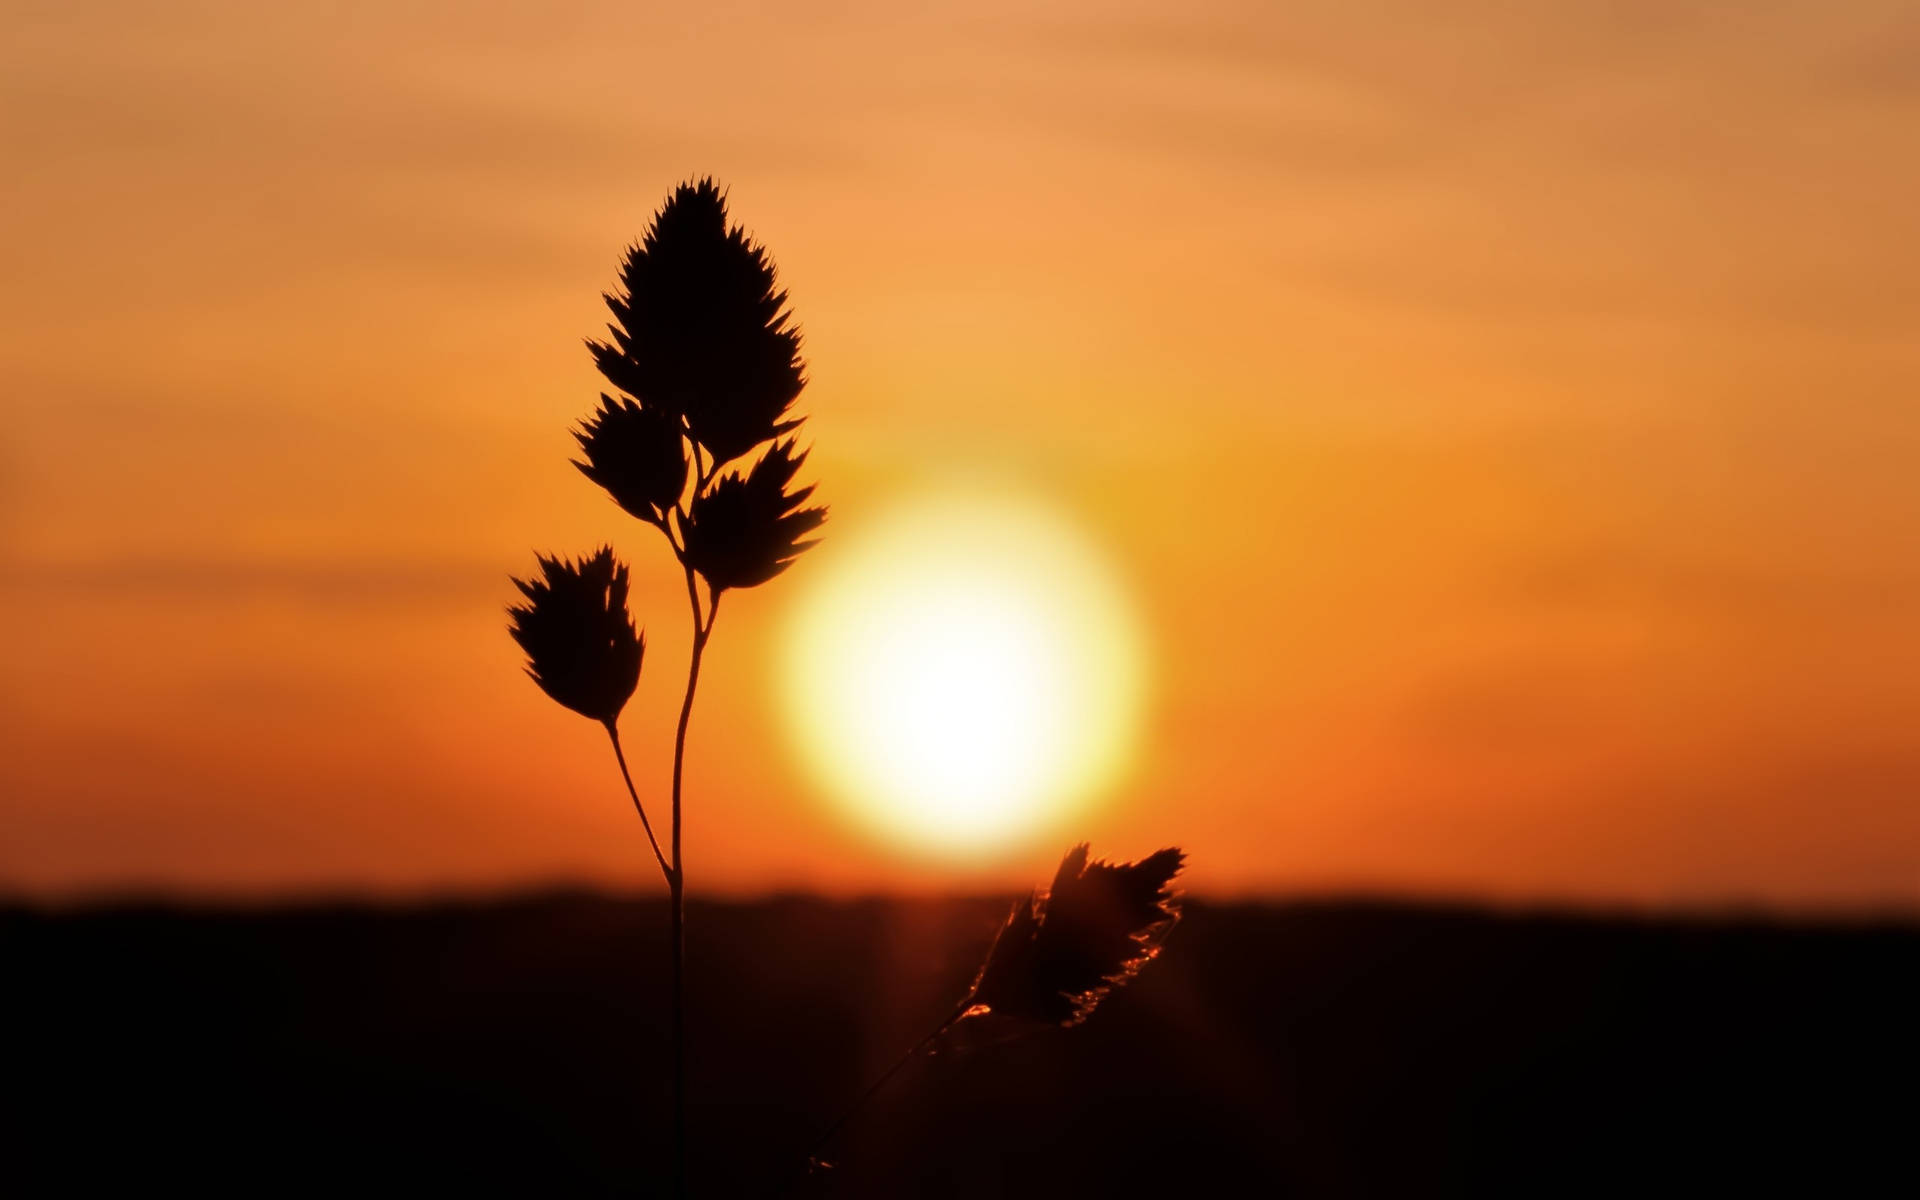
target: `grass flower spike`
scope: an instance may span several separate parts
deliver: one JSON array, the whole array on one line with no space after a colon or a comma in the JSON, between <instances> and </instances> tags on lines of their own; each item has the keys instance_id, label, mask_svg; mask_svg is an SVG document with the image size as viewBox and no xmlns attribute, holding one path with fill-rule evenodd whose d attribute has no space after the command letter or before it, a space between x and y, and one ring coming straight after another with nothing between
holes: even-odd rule
<instances>
[{"instance_id":1,"label":"grass flower spike","mask_svg":"<svg viewBox=\"0 0 1920 1200\"><path fill-rule=\"evenodd\" d=\"M799 508L813 491L811 486L788 492L788 487L807 455L795 452L792 439L775 444L744 477L731 472L694 501L683 528L686 562L706 580L713 591L760 586L784 571L800 553L816 543L804 538L826 520L825 507Z\"/></svg>"},{"instance_id":2,"label":"grass flower spike","mask_svg":"<svg viewBox=\"0 0 1920 1200\"><path fill-rule=\"evenodd\" d=\"M911 1060L941 1044L957 1027L974 1028L974 1021L999 1027L989 1040L1081 1024L1110 992L1131 980L1154 957L1180 916L1180 903L1170 884L1184 866L1185 854L1177 848L1165 848L1137 862L1117 864L1090 858L1087 843L1068 850L1049 889L1031 893L1016 905L993 944L971 990L944 1023L892 1064L821 1137L809 1162L810 1171L832 1169L822 1155L836 1136Z\"/></svg>"},{"instance_id":3,"label":"grass flower spike","mask_svg":"<svg viewBox=\"0 0 1920 1200\"><path fill-rule=\"evenodd\" d=\"M527 656L526 672L557 703L611 727L637 685L645 645L627 610L628 567L615 558L611 547L602 547L593 555L571 563L557 557L537 556L542 573L537 579L513 581L526 600L509 608L511 636Z\"/></svg>"},{"instance_id":4,"label":"grass flower spike","mask_svg":"<svg viewBox=\"0 0 1920 1200\"><path fill-rule=\"evenodd\" d=\"M769 254L738 226L729 227L725 195L711 179L680 185L659 212L639 244L630 247L622 265L619 290L604 297L614 320L608 327L610 342L587 342L601 373L613 384L640 402L684 419L693 440L712 458L712 470L799 425L786 414L805 384L799 337Z\"/></svg>"},{"instance_id":5,"label":"grass flower spike","mask_svg":"<svg viewBox=\"0 0 1920 1200\"><path fill-rule=\"evenodd\" d=\"M1161 943L1179 917L1179 900L1168 889L1185 862L1182 851L1168 847L1135 863L1115 864L1089 858L1089 846L1082 844L1067 852L1048 891L1031 895L1015 907L992 948L969 997L967 1015L990 1015L1068 1027L1082 1022L1111 990L1123 985L1159 952Z\"/></svg>"},{"instance_id":6,"label":"grass flower spike","mask_svg":"<svg viewBox=\"0 0 1920 1200\"><path fill-rule=\"evenodd\" d=\"M680 500L687 481L688 463L679 419L665 410L621 397L618 401L602 393L600 409L584 420L574 435L586 459L573 462L586 477L606 490L625 512L651 524L662 525Z\"/></svg>"}]
</instances>

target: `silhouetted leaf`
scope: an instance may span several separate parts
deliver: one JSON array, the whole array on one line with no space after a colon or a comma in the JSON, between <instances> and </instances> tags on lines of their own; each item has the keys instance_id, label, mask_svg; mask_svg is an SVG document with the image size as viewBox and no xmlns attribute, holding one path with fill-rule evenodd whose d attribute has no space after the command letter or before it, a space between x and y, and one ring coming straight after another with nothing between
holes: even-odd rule
<instances>
[{"instance_id":1,"label":"silhouetted leaf","mask_svg":"<svg viewBox=\"0 0 1920 1200\"><path fill-rule=\"evenodd\" d=\"M529 581L513 579L527 603L509 606L511 635L528 657L527 672L553 700L583 715L611 725L636 687L645 645L627 611L628 567L616 559L610 547L602 547L593 556L574 562L537 555L543 577Z\"/></svg>"},{"instance_id":2,"label":"silhouetted leaf","mask_svg":"<svg viewBox=\"0 0 1920 1200\"><path fill-rule=\"evenodd\" d=\"M1050 889L1017 903L992 948L969 997L969 1016L982 1015L1069 1026L1082 1022L1110 990L1125 983L1159 952L1160 945L1178 918L1179 905L1169 886L1184 864L1184 854L1176 848L1163 849L1135 863L1116 864L1088 858L1088 845L1080 844L1065 855Z\"/></svg>"},{"instance_id":3,"label":"silhouetted leaf","mask_svg":"<svg viewBox=\"0 0 1920 1200\"><path fill-rule=\"evenodd\" d=\"M640 243L628 249L617 291L604 296L615 322L608 326L611 342L587 342L599 369L610 382L644 404L685 419L693 438L713 456L715 468L796 427L800 421L783 418L805 384L797 329L792 326L786 293L777 289L775 267L767 253L738 227L728 228L725 197L711 179L680 185L655 217Z\"/></svg>"},{"instance_id":4,"label":"silhouetted leaf","mask_svg":"<svg viewBox=\"0 0 1920 1200\"><path fill-rule=\"evenodd\" d=\"M600 408L583 422L575 436L587 458L573 461L575 466L592 481L604 488L625 511L643 520L659 523L678 501L686 484L687 462L680 419L661 409L622 397L617 401L602 393Z\"/></svg>"},{"instance_id":5,"label":"silhouetted leaf","mask_svg":"<svg viewBox=\"0 0 1920 1200\"><path fill-rule=\"evenodd\" d=\"M825 522L826 508L799 509L814 488L810 486L791 492L786 490L807 454L796 454L791 438L770 448L745 477L732 472L712 485L706 493L695 498L682 529L687 562L716 590L757 586L776 576L815 541L801 539Z\"/></svg>"}]
</instances>

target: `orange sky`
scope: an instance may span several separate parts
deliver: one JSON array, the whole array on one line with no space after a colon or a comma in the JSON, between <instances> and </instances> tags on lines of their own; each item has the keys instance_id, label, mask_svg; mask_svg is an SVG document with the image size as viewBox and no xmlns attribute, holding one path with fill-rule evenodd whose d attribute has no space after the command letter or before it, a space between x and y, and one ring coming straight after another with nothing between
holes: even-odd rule
<instances>
[{"instance_id":1,"label":"orange sky","mask_svg":"<svg viewBox=\"0 0 1920 1200\"><path fill-rule=\"evenodd\" d=\"M600 387L584 349L620 251L675 181L712 171L777 258L809 340L812 464L835 519L805 572L927 474L957 464L993 467L1064 505L1139 587L1157 679L1139 770L1080 829L1117 855L1186 844L1197 891L1356 887L1631 903L1920 903L1920 527L1920 17L1905 3L1462 5L1379 4L703 5L665 14L634 4L103 4L11 3L0 53L0 228L0 615L14 634L0 678L0 888L49 896L142 885L206 892L477 888L548 880L645 883L651 866L598 732L526 682L500 612L536 547L576 551L608 538L638 562L635 605L652 643L626 737L660 782L686 647L684 599L656 541L568 467L568 429ZM790 580L727 602L694 727L688 843L695 888L1001 886L1041 875L1063 839L1049 834L968 871L928 873L795 786L770 686Z\"/></svg>"}]
</instances>

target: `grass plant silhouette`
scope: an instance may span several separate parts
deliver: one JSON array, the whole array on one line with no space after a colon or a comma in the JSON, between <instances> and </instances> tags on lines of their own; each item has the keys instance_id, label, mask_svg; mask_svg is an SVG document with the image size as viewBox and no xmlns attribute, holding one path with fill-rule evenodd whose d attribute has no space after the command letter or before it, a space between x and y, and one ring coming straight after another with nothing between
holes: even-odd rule
<instances>
[{"instance_id":1,"label":"grass plant silhouette","mask_svg":"<svg viewBox=\"0 0 1920 1200\"><path fill-rule=\"evenodd\" d=\"M666 843L663 847L624 756L617 719L636 687L646 644L627 609L629 567L607 546L575 561L540 555L538 576L515 581L524 601L509 608L509 633L527 656L526 672L554 701L605 726L626 788L668 889L671 939L672 1192L687 1195L686 866L682 836L686 741L702 664L725 591L759 586L779 576L812 544L827 510L805 505L814 488L793 486L807 456L792 435L804 419L791 411L806 382L798 332L768 253L729 221L724 193L708 179L679 185L623 260L618 290L607 294L609 340L586 342L600 372L613 388L573 432L582 456L573 464L630 515L660 531L681 569L693 624L688 673L675 731ZM1152 959L1180 912L1170 886L1185 857L1168 848L1132 864L1091 860L1084 843L1067 853L1050 886L1015 906L967 995L941 1025L886 1072L822 1138L820 1148L907 1063L960 1028L992 1025L996 1040L1083 1021L1106 995ZM730 465L766 447L744 471Z\"/></svg>"},{"instance_id":2,"label":"grass plant silhouette","mask_svg":"<svg viewBox=\"0 0 1920 1200\"><path fill-rule=\"evenodd\" d=\"M527 601L510 609L510 633L528 656L527 673L557 702L606 726L621 773L669 892L671 940L671 1023L673 1111L672 1193L683 1198L687 1192L685 918L686 874L682 837L686 739L704 655L725 590L755 587L777 577L808 547L827 514L823 507L802 507L813 488L791 486L806 457L789 435L804 421L790 412L805 383L799 336L768 252L728 219L725 195L710 178L678 186L622 261L618 289L603 296L613 319L607 341L586 342L600 372L620 395L606 395L574 434L584 457L573 464L626 512L660 531L682 569L694 630L687 679L675 734L666 850L661 848L622 751L616 720L637 682L644 643L626 609L628 569L608 547L574 563L540 556L541 578L514 581ZM744 473L721 469L768 443L775 443Z\"/></svg>"},{"instance_id":3,"label":"grass plant silhouette","mask_svg":"<svg viewBox=\"0 0 1920 1200\"><path fill-rule=\"evenodd\" d=\"M969 1023L992 1027L982 1041L1002 1041L1051 1028L1070 1027L1084 1022L1106 996L1132 979L1155 957L1180 916L1180 899L1170 886L1186 862L1182 850L1167 847L1137 862L1117 864L1091 858L1085 842L1067 851L1049 888L1035 891L1016 904L998 934L970 990L945 1021L888 1067L820 1137L809 1165L813 1170L832 1168L821 1156L846 1124L911 1061Z\"/></svg>"}]
</instances>

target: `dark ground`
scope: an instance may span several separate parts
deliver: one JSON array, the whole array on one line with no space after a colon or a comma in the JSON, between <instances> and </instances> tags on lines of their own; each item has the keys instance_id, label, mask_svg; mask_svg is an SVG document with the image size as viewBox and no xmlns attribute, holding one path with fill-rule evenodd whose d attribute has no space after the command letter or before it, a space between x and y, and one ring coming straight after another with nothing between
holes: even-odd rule
<instances>
[{"instance_id":1,"label":"dark ground","mask_svg":"<svg viewBox=\"0 0 1920 1200\"><path fill-rule=\"evenodd\" d=\"M962 995L1006 902L830 902L800 899L693 908L696 1175L703 1196L1372 1196L1752 1193L1920 1196L1920 927L1653 922L1347 903L1191 908L1163 957L1082 1027L934 1060L905 1073L838 1146L838 1170L809 1182L796 1168L825 1122ZM123 908L55 915L0 908L6 999L4 1176L7 1194L649 1194L657 1190L665 1106L660 906L559 895L480 905L216 911Z\"/></svg>"}]
</instances>

